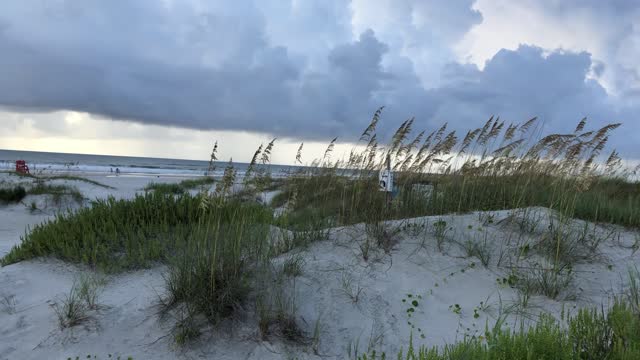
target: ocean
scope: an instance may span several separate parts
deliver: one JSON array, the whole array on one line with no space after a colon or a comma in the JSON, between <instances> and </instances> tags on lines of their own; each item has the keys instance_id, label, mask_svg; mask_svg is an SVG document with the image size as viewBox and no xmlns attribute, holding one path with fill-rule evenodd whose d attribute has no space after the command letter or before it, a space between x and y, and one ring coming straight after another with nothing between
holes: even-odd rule
<instances>
[{"instance_id":1,"label":"ocean","mask_svg":"<svg viewBox=\"0 0 640 360\"><path fill-rule=\"evenodd\" d=\"M28 151L6 150L0 149L0 170L15 170L15 160L25 160L30 169L31 173L45 172L70 173L109 173L119 168L121 174L140 175L148 174L170 176L200 176L205 174L209 165L209 161L195 160L171 159L101 155L58 153ZM269 165L273 177L285 176L298 167L283 165ZM224 162L215 162L215 169L212 175L217 177L222 175L228 163ZM243 176L248 166L248 163L232 163L239 176Z\"/></svg>"}]
</instances>

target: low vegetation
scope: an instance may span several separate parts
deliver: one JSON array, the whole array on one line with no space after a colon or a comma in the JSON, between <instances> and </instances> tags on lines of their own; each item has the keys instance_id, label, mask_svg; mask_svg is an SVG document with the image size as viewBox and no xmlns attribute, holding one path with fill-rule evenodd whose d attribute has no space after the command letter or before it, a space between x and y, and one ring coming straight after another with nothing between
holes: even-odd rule
<instances>
[{"instance_id":1,"label":"low vegetation","mask_svg":"<svg viewBox=\"0 0 640 360\"><path fill-rule=\"evenodd\" d=\"M153 191L158 193L177 194L182 194L192 189L205 188L212 185L216 181L211 177L206 176L201 178L195 179L190 179L184 180L179 183L150 183L145 187L145 191Z\"/></svg>"},{"instance_id":2,"label":"low vegetation","mask_svg":"<svg viewBox=\"0 0 640 360\"><path fill-rule=\"evenodd\" d=\"M78 176L68 175L52 175L50 176L39 176L35 178L42 180L57 180L78 181L83 182L103 188L108 189L113 189L115 188L88 178Z\"/></svg>"},{"instance_id":3,"label":"low vegetation","mask_svg":"<svg viewBox=\"0 0 640 360\"><path fill-rule=\"evenodd\" d=\"M20 202L28 195L46 195L50 196L55 204L60 204L65 196L70 198L78 203L82 203L84 201L84 197L80 191L77 188L66 185L53 185L42 182L37 182L31 186L24 187L26 186L19 185L7 188L0 188L0 203L16 203ZM32 208L35 208L34 203L32 203Z\"/></svg>"},{"instance_id":4,"label":"low vegetation","mask_svg":"<svg viewBox=\"0 0 640 360\"><path fill-rule=\"evenodd\" d=\"M169 314L176 309L186 310L181 331L176 333L179 342L184 342L199 333L193 326L186 326L193 323L198 316L202 316L210 323L215 324L232 315L237 308L245 302L253 284L252 280L256 273L260 273L270 255L269 232L269 224L272 220L272 213L261 206L230 201L210 203L206 200L199 208L198 220L179 239L180 243L173 245L172 256L169 260L169 271L166 278L167 288L167 296L163 302L163 313Z\"/></svg>"},{"instance_id":5,"label":"low vegetation","mask_svg":"<svg viewBox=\"0 0 640 360\"><path fill-rule=\"evenodd\" d=\"M573 265L596 259L604 235L575 227L574 218L640 228L640 184L628 181L616 151L602 157L609 135L620 124L612 124L596 130L585 130L586 120L581 120L571 134L552 134L533 141L542 128L535 118L523 124L509 124L492 117L482 128L469 130L462 140L445 125L431 133L421 132L412 137L413 118L404 122L384 147L375 131L383 109L379 109L347 160L330 160L336 139L329 144L324 157L278 181L271 177L269 163L275 140L258 148L241 180L230 161L219 182L207 177L170 184L149 184L146 193L129 200L103 199L72 213L65 213L34 227L1 261L3 266L40 256L50 256L112 272L151 266L156 263L167 264L166 293L162 299L162 317L174 319L174 339L182 345L199 336L205 325L216 325L234 315L255 297L259 332L264 339L276 333L287 340L305 342L309 338L298 326L295 301L285 291L269 294L259 280L268 273L274 256L328 237L328 228L361 223L362 237L356 237L364 263L374 259L373 254L389 254L407 230L435 240L436 250L444 253L451 244L457 245L466 257L477 257L486 268L495 263L511 272L506 283L528 297L534 293L556 299L571 287ZM565 326L544 315L535 326L512 333L498 326L479 337L438 349L412 349L398 358L411 359L633 359L639 354L639 295L616 303L607 313L583 310ZM541 231L533 214L525 213L500 226L517 226L520 234L514 241L518 254L494 259L488 234L455 243L444 214L529 208L535 206L549 208L549 228ZM377 173L388 166L394 170L398 179L393 195L378 190ZM439 221L413 228L391 225L388 220L427 215L443 216ZM356 305L365 293L356 279L344 273L343 291ZM282 277L291 282L304 273L303 262L292 257L282 265ZM40 184L30 191L76 196L70 189ZM276 188L281 190L268 207L254 201L257 195ZM234 192L234 185L240 182L245 186L241 192ZM493 224L495 219L488 214L482 223ZM302 144L295 158L302 165ZM377 359L380 355L370 354L360 359ZM188 190L201 188L195 197ZM215 161L216 145L210 158ZM635 289L640 287L636 272Z\"/></svg>"},{"instance_id":6,"label":"low vegetation","mask_svg":"<svg viewBox=\"0 0 640 360\"><path fill-rule=\"evenodd\" d=\"M179 246L197 234L194 225L224 218L228 222L235 221L234 215L243 211L256 214L255 223L259 222L260 217L269 222L271 211L256 205L239 205L232 202L213 207L210 212L201 212L202 198L186 194L176 197L160 193L148 193L129 200L117 200L113 198L96 200L91 207L82 208L73 213L59 213L54 218L36 226L23 237L21 244L12 249L2 260L3 265L39 256L55 256L67 261L88 264L104 270L116 271L147 266L154 262L163 260Z\"/></svg>"},{"instance_id":7,"label":"low vegetation","mask_svg":"<svg viewBox=\"0 0 640 360\"><path fill-rule=\"evenodd\" d=\"M20 173L12 171L8 174L25 178L30 178L41 182L48 181L57 180L78 181L83 182L107 189L115 189L112 187L107 185L91 179L84 177L72 175L65 174L59 175L37 175L26 173Z\"/></svg>"},{"instance_id":8,"label":"low vegetation","mask_svg":"<svg viewBox=\"0 0 640 360\"><path fill-rule=\"evenodd\" d=\"M211 177L206 176L201 178L193 179L188 179L184 180L179 183L180 186L186 189L195 189L201 187L205 187L214 183L214 179Z\"/></svg>"},{"instance_id":9,"label":"low vegetation","mask_svg":"<svg viewBox=\"0 0 640 360\"><path fill-rule=\"evenodd\" d=\"M28 194L23 186L15 186L8 188L0 188L0 203L16 203L21 201Z\"/></svg>"},{"instance_id":10,"label":"low vegetation","mask_svg":"<svg viewBox=\"0 0 640 360\"><path fill-rule=\"evenodd\" d=\"M535 117L523 124L508 124L493 117L481 128L469 130L461 142L455 131L447 131L447 124L428 134L423 131L412 137L413 118L404 122L384 147L375 132L381 113L381 108L361 136L360 148L354 148L346 161L330 162L333 143L328 146L324 159L315 161L312 167L298 171L284 181L283 192L273 199L274 207L287 205L290 210L288 217L291 223L312 222L319 218L327 218L340 225L369 221L371 217L395 218L520 208L534 206L542 206L560 211L567 216L598 222L606 222L640 228L640 183L625 180L630 173L621 168L621 159L615 150L607 157L602 157L610 133L621 124L611 124L596 130L585 130L586 119L581 120L573 133L548 135L535 142L531 140L541 130ZM397 195L391 203L384 192L378 191L377 172L388 165L396 172Z\"/></svg>"},{"instance_id":11,"label":"low vegetation","mask_svg":"<svg viewBox=\"0 0 640 360\"><path fill-rule=\"evenodd\" d=\"M176 183L157 183L151 182L143 189L146 191L152 191L156 193L175 194L182 194L186 192L185 188Z\"/></svg>"},{"instance_id":12,"label":"low vegetation","mask_svg":"<svg viewBox=\"0 0 640 360\"><path fill-rule=\"evenodd\" d=\"M53 303L52 307L57 316L59 326L62 329L74 327L85 323L93 319L95 312L101 308L98 299L100 291L100 287L103 285L103 281L94 276L84 275L75 280L68 294Z\"/></svg>"},{"instance_id":13,"label":"low vegetation","mask_svg":"<svg viewBox=\"0 0 640 360\"><path fill-rule=\"evenodd\" d=\"M28 195L47 195L51 196L55 204L60 204L63 198L68 197L78 203L82 203L84 201L84 197L80 191L76 188L71 186L65 185L53 185L42 182L36 182L35 185L28 189Z\"/></svg>"},{"instance_id":14,"label":"low vegetation","mask_svg":"<svg viewBox=\"0 0 640 360\"><path fill-rule=\"evenodd\" d=\"M415 347L410 339L406 352L401 350L396 359L411 360L460 360L464 359L485 360L518 360L541 359L567 360L634 359L640 358L640 315L623 301L617 301L609 310L581 309L576 316L568 318L566 326L549 315L543 314L535 325L525 328L524 324L518 331L510 331L503 328L499 321L493 329L487 329L483 336L469 338L457 343L438 348ZM357 360L379 360L387 358L386 354L373 353L359 356Z\"/></svg>"}]
</instances>

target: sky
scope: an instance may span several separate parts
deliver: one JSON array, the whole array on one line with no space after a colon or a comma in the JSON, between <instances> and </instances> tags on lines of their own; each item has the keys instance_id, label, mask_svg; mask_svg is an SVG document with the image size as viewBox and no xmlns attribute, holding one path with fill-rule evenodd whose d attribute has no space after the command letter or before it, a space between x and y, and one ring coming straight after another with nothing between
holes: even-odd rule
<instances>
[{"instance_id":1,"label":"sky","mask_svg":"<svg viewBox=\"0 0 640 360\"><path fill-rule=\"evenodd\" d=\"M445 123L463 133L482 125L493 114L509 122L523 122L536 115L544 122L544 132L569 132L585 115L591 128L620 121L624 125L616 131L609 142L627 159L640 159L640 1L634 0L282 0L142 0L120 1L90 0L20 0L0 3L0 148L7 149L197 159L207 159L214 141L218 141L220 160L249 161L258 145L277 137L272 162L293 163L300 142L304 142L303 162L320 156L331 139L338 137L338 151L349 149L380 106L385 106L379 131L388 134L405 119L416 116L414 128L431 131Z\"/></svg>"}]
</instances>

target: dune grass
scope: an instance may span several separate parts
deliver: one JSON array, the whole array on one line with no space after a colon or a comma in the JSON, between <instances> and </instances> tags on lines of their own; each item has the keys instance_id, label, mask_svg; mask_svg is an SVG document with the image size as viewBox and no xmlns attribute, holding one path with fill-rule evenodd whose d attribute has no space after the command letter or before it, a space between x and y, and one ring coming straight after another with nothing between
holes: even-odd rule
<instances>
[{"instance_id":1,"label":"dune grass","mask_svg":"<svg viewBox=\"0 0 640 360\"><path fill-rule=\"evenodd\" d=\"M571 217L597 222L611 223L631 227L640 227L640 184L623 182L616 179L597 179L584 191L577 190L573 181L564 181L548 176L509 175L505 176L476 177L453 174L400 178L398 182L398 195L390 207L383 192L378 191L377 181L371 178L359 179L333 174L324 174L315 176L295 177L284 180L283 191L274 198L272 203L274 207L289 205L292 210L288 216L291 223L311 221L318 217L333 219L337 225L353 224L365 221L372 211L378 214L385 212L384 216L389 219L497 210L539 206L555 209ZM426 183L433 185L433 196L426 196L412 186ZM627 191L616 191L613 184L620 184Z\"/></svg>"},{"instance_id":2,"label":"dune grass","mask_svg":"<svg viewBox=\"0 0 640 360\"><path fill-rule=\"evenodd\" d=\"M36 175L28 173L20 173L12 171L7 172L12 175L21 177L34 179L40 181L55 180L59 180L78 181L88 183L100 187L107 189L115 189L115 188L91 179L79 176L65 174L61 175Z\"/></svg>"},{"instance_id":3,"label":"dune grass","mask_svg":"<svg viewBox=\"0 0 640 360\"><path fill-rule=\"evenodd\" d=\"M204 316L209 323L216 324L221 320L234 314L235 309L244 304L252 287L252 279L265 263L272 251L269 241L269 225L272 219L271 212L260 206L232 201L208 203L200 208L201 216L198 222L181 246L177 248L169 262L169 272L166 279L168 294L163 303L163 314L181 307L187 311L175 335L178 342L182 344L200 333L195 326L188 326L199 316Z\"/></svg>"},{"instance_id":4,"label":"dune grass","mask_svg":"<svg viewBox=\"0 0 640 360\"><path fill-rule=\"evenodd\" d=\"M50 195L55 203L60 203L63 197L68 196L72 198L75 202L81 203L84 199L84 197L77 188L65 185L51 185L40 181L35 183L35 185L26 188L22 186L15 186L11 188L4 188L0 189L0 203L20 202L28 195Z\"/></svg>"},{"instance_id":5,"label":"dune grass","mask_svg":"<svg viewBox=\"0 0 640 360\"><path fill-rule=\"evenodd\" d=\"M21 186L16 186L9 188L0 188L0 203L13 203L20 202L27 194L25 188Z\"/></svg>"},{"instance_id":6,"label":"dune grass","mask_svg":"<svg viewBox=\"0 0 640 360\"><path fill-rule=\"evenodd\" d=\"M27 193L30 195L50 195L55 203L60 203L63 197L68 196L78 203L83 203L84 197L80 191L76 188L71 186L65 185L53 185L38 181L35 185L28 189Z\"/></svg>"},{"instance_id":7,"label":"dune grass","mask_svg":"<svg viewBox=\"0 0 640 360\"><path fill-rule=\"evenodd\" d=\"M406 351L388 359L395 358L403 360L525 360L533 359L548 360L567 360L636 359L640 358L640 314L636 313L623 301L618 301L609 310L581 309L576 316L569 318L566 327L550 316L543 314L534 326L527 328L522 327L517 331L504 330L499 322L492 330L487 329L484 336L469 338L457 343L438 348L415 347L410 340ZM357 360L380 360L388 358L385 353L377 354L373 352L366 355L357 356Z\"/></svg>"},{"instance_id":8,"label":"dune grass","mask_svg":"<svg viewBox=\"0 0 640 360\"><path fill-rule=\"evenodd\" d=\"M211 185L215 182L214 178L206 176L203 177L194 179L188 179L184 180L179 183L183 188L188 189L194 189L203 186L207 185Z\"/></svg>"},{"instance_id":9,"label":"dune grass","mask_svg":"<svg viewBox=\"0 0 640 360\"><path fill-rule=\"evenodd\" d=\"M216 181L211 177L205 176L205 177L194 179L187 179L182 181L178 183L156 183L152 182L145 186L145 191L152 191L161 193L174 194L183 194L189 190L212 185Z\"/></svg>"},{"instance_id":10,"label":"dune grass","mask_svg":"<svg viewBox=\"0 0 640 360\"><path fill-rule=\"evenodd\" d=\"M230 161L214 192L207 191L213 179L208 177L169 184L151 184L144 190L153 190L129 200L98 200L74 213L61 214L27 232L20 243L1 260L3 266L39 256L53 256L70 262L87 264L111 272L150 266L159 262L169 265L166 279L167 295L163 300L163 315L177 318L174 336L178 342L184 343L200 334L200 318L213 325L232 315L248 297L258 273L274 254L326 238L326 228L363 222L375 241L371 243L388 253L394 245L382 223L388 219L540 206L549 208L568 218L573 217L634 227L640 227L640 184L627 182L620 168L620 158L614 150L606 159L600 156L616 124L585 132L586 121L581 121L572 134L551 134L534 142L538 129L535 118L523 124L508 124L492 118L481 128L470 130L460 143L454 131L446 132L446 125L428 134L422 132L410 138L413 120L405 121L385 146L380 144L375 130L381 114L381 108L361 136L360 148L354 148L347 161L330 161L335 139L329 145L323 158L283 180L273 181L268 166L275 139L255 152L242 183L246 186L242 194L232 193L237 174ZM530 333L540 339L513 333L494 333L505 347L504 355L542 357L546 354L567 354L570 342L555 323L542 321ZM561 257L559 249L566 249L570 238L561 227L542 250L552 266L531 282L557 279L579 258ZM446 350L454 354L474 354L487 359L503 359L480 341L469 341ZM397 177L397 197L378 191L377 174L387 166L393 168ZM271 209L252 201L248 195L277 188L283 191L274 198L272 206L284 209L283 214L275 219ZM283 243L272 243L270 225L295 230ZM521 353L521 344L528 339L550 347L542 353ZM425 354L410 359L454 359L461 358L422 349ZM550 297L557 296L557 286L538 286L538 291ZM201 187L199 195L191 196L186 190ZM49 186L46 191L62 193L62 189ZM301 163L301 146L295 161Z\"/></svg>"},{"instance_id":11,"label":"dune grass","mask_svg":"<svg viewBox=\"0 0 640 360\"><path fill-rule=\"evenodd\" d=\"M86 264L106 272L117 272L150 266L159 263L168 264L167 295L163 300L163 314L170 314L177 309L188 309L186 316L176 327L176 339L192 338L198 333L193 326L184 327L203 315L212 324L230 315L245 300L251 286L250 279L273 249L269 241L269 225L272 221L272 211L262 205L239 202L233 199L208 197L204 194L193 196L186 194L175 196L169 194L152 192L129 200L117 200L113 198L95 201L92 207L82 208L75 212L57 214L55 218L33 228L23 238L21 244L13 248L1 261L3 266L40 256L53 256L69 262Z\"/></svg>"},{"instance_id":12,"label":"dune grass","mask_svg":"<svg viewBox=\"0 0 640 360\"><path fill-rule=\"evenodd\" d=\"M177 183L156 183L152 182L145 186L144 191L152 191L156 193L173 194L182 194L186 192L184 188Z\"/></svg>"},{"instance_id":13,"label":"dune grass","mask_svg":"<svg viewBox=\"0 0 640 360\"><path fill-rule=\"evenodd\" d=\"M59 180L78 181L83 182L107 189L116 189L113 187L88 178L78 176L70 175L52 175L50 176L40 176L36 179L47 180Z\"/></svg>"},{"instance_id":14,"label":"dune grass","mask_svg":"<svg viewBox=\"0 0 640 360\"><path fill-rule=\"evenodd\" d=\"M54 256L70 262L83 263L111 271L120 271L126 269L144 267L155 261L165 260L168 255L194 234L193 226L204 220L199 210L201 202L199 197L194 197L187 194L177 197L167 196L163 194L148 193L130 200L116 200L112 198L94 201L92 207L82 208L75 212L57 214L54 218L34 227L23 238L21 244L12 249L2 260L2 264L6 265L38 256ZM226 203L221 207L216 209L215 216L226 216L225 220L231 222L229 212L245 210L245 208L233 208L233 203ZM270 215L270 211L259 207L246 205L246 211L254 211Z\"/></svg>"},{"instance_id":15,"label":"dune grass","mask_svg":"<svg viewBox=\"0 0 640 360\"><path fill-rule=\"evenodd\" d=\"M387 144L382 144L376 131L382 108L375 113L370 124L361 135L359 147L354 147L347 160L329 161L334 142L329 145L323 159L313 161L312 167L296 173L284 180L283 192L274 198L273 207L288 206L288 223L315 222L317 218L329 218L338 226L366 221L370 216L390 219L417 216L509 209L536 206L548 207L569 216L596 222L606 222L632 227L640 227L640 183L626 180L630 172L622 168L620 156L614 149L607 158L602 156L610 134L621 124L611 124L595 130L586 130L586 119L581 120L573 133L540 136L541 127L536 117L522 124L509 124L492 117L481 128L469 130L460 142L455 131L447 131L447 124L428 134L424 131L412 136L413 118L403 122ZM396 173L397 195L392 201L377 188L377 173L388 166ZM431 187L431 194L424 194L420 187Z\"/></svg>"}]
</instances>

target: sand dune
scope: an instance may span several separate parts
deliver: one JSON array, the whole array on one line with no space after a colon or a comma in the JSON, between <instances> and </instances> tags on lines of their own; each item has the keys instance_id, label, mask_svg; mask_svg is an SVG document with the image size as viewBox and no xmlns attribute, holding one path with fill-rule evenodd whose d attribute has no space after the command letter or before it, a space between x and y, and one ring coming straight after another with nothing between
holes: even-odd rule
<instances>
[{"instance_id":1,"label":"sand dune","mask_svg":"<svg viewBox=\"0 0 640 360\"><path fill-rule=\"evenodd\" d=\"M164 291L163 266L107 277L99 296L100 308L91 312L91 319L80 326L60 330L51 304L65 296L79 275L91 270L52 259L40 259L22 262L0 268L0 359L62 359L91 356L106 360L108 356L139 359L211 358L220 359L310 359L345 358L349 351L362 353L373 348L393 353L406 345L412 333L415 344L440 345L461 340L466 336L481 336L502 315L510 327L517 328L543 311L559 317L562 312L575 313L578 307L606 304L621 292L629 266L640 266L640 257L629 248L639 234L616 226L594 225L594 231L607 239L600 245L597 257L577 264L573 270L576 279L554 299L533 295L525 308L516 290L504 282L509 273L507 259L526 238L509 220L518 210L492 211L490 224L481 213L439 217L427 217L387 222L388 228L397 230L397 241L389 253L374 250L364 262L359 244L366 232L363 224L331 229L327 240L285 254L273 260L274 272L291 258L301 263L301 274L285 278L284 292L296 306L297 319L308 340L293 344L276 337L262 339L257 331L255 309L247 303L244 315L207 331L196 343L184 348L177 347L169 335L174 319L159 319L157 304ZM28 227L40 223L54 214L55 206L46 206L46 198L27 197L23 203L0 207L0 256L6 254ZM90 178L115 188L108 189L81 182L59 181L73 184L89 199L109 197L129 198L140 192L149 181L180 181L176 178L91 176ZM485 243L488 263L485 267L477 256L468 256L464 246L467 241ZM439 251L433 233L427 231L436 221L445 221L448 229ZM537 228L544 229L552 213L548 209L532 209L541 215ZM27 203L37 201L42 211L31 212ZM2 181L15 182L24 180L2 173ZM576 227L584 226L584 222L576 221Z\"/></svg>"}]
</instances>

